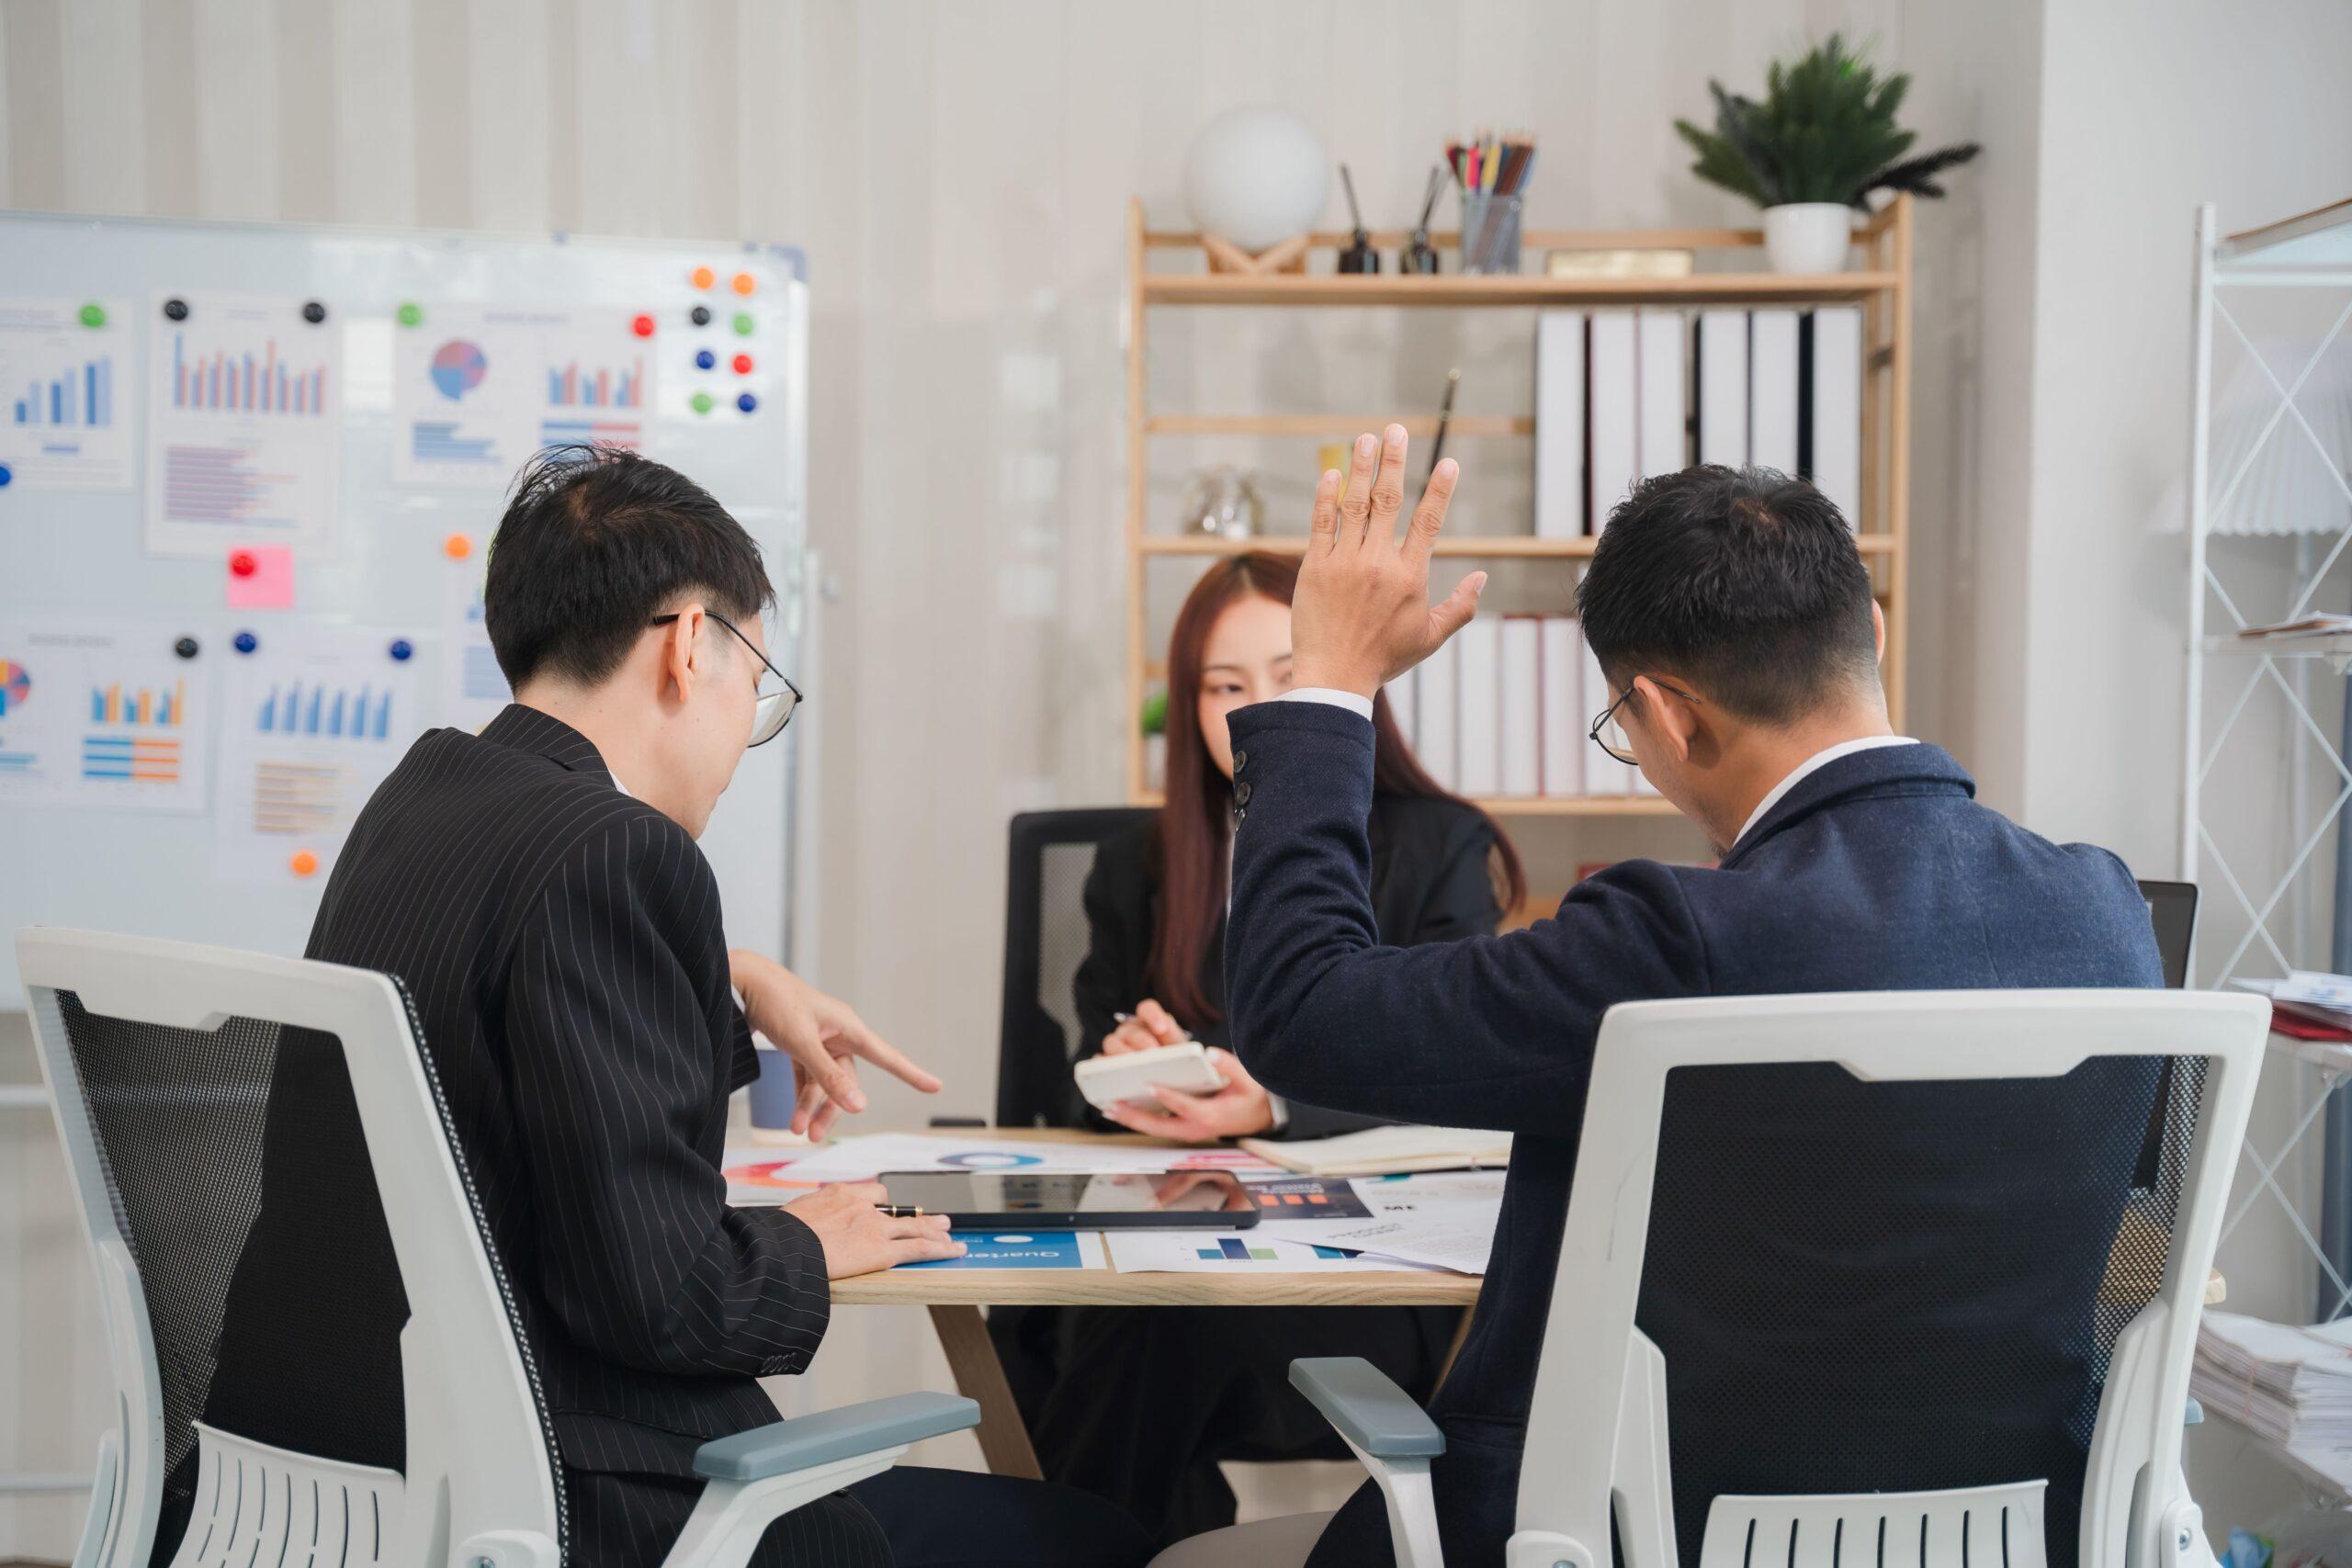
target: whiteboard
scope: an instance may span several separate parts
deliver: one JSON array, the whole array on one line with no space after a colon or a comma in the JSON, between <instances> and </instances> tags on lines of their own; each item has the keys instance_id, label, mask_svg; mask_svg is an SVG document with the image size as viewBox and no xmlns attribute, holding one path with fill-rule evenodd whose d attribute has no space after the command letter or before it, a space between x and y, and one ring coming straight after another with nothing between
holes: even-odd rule
<instances>
[{"instance_id":1,"label":"whiteboard","mask_svg":"<svg viewBox=\"0 0 2352 1568\"><path fill-rule=\"evenodd\" d=\"M635 388L646 450L706 486L760 542L779 595L769 640L778 668L798 672L807 613L805 505L808 298L800 253L782 246L209 223L0 213L0 433L18 454L41 448L8 421L45 418L59 389L9 358L11 305L104 302L110 361L61 373L70 421L76 393L100 419L137 422L126 489L78 489L24 457L0 491L0 934L31 923L88 927L300 954L332 861L299 876L260 828L253 775L230 771L248 751L256 663L311 643L406 656L382 671L402 695L391 743L480 711L455 700L464 638L455 628L503 505L503 488L415 481L422 437L394 402L420 334L521 309L595 326L649 317ZM274 532L226 519L216 547L202 526L179 526L171 555L153 550L155 486L213 482L148 449L189 396L188 344L223 300L298 311L314 302L340 355L309 353L299 363L337 363L336 434L320 439L288 510L319 512L303 495L333 496L331 539L306 520L295 537L291 607L231 608L232 590L267 579ZM164 671L194 674L201 705L179 692L188 728L170 753L182 804L169 809L9 794L9 727L45 702L86 705L93 726L77 756L84 770L130 753L130 743L99 737L96 720L182 687L117 691L60 652L59 626L88 630L90 645L153 651L191 638L198 652ZM729 942L789 956L795 785L802 724L747 756L702 840L722 889ZM304 373L244 375L246 395L296 409ZM0 942L0 1009L23 1005L12 940ZM323 341L289 327L288 361ZM23 649L38 634L52 680ZM249 532L265 545L232 564ZM185 803L201 779L201 809Z\"/></svg>"}]
</instances>

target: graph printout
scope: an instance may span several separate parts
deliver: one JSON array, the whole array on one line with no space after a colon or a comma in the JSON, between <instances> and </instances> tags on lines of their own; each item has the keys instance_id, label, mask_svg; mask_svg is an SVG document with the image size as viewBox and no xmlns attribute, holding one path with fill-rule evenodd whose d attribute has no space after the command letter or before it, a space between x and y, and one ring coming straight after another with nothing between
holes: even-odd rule
<instances>
[{"instance_id":1,"label":"graph printout","mask_svg":"<svg viewBox=\"0 0 2352 1568\"><path fill-rule=\"evenodd\" d=\"M149 419L146 543L151 554L213 555L237 544L280 543L331 548L335 534L342 420L342 321L334 308L294 297L270 298L158 293L152 308L147 361Z\"/></svg>"},{"instance_id":2,"label":"graph printout","mask_svg":"<svg viewBox=\"0 0 2352 1568\"><path fill-rule=\"evenodd\" d=\"M393 388L393 478L399 484L500 490L533 453L548 445L592 444L645 449L651 440L656 339L639 333L639 312L607 308L423 305L396 327Z\"/></svg>"},{"instance_id":3,"label":"graph printout","mask_svg":"<svg viewBox=\"0 0 2352 1568\"><path fill-rule=\"evenodd\" d=\"M171 637L146 627L12 619L0 626L0 810L35 805L199 813L205 808L209 776L206 750L209 728L209 658L181 659Z\"/></svg>"},{"instance_id":4,"label":"graph printout","mask_svg":"<svg viewBox=\"0 0 2352 1568\"><path fill-rule=\"evenodd\" d=\"M6 472L5 491L129 489L136 480L136 389L128 384L134 344L126 301L0 299L0 469Z\"/></svg>"},{"instance_id":5,"label":"graph printout","mask_svg":"<svg viewBox=\"0 0 2352 1568\"><path fill-rule=\"evenodd\" d=\"M267 632L253 654L230 654L220 715L222 801L215 815L216 873L226 881L322 884L356 814L422 729L416 660L394 658L393 649L413 646L398 632L287 628Z\"/></svg>"}]
</instances>

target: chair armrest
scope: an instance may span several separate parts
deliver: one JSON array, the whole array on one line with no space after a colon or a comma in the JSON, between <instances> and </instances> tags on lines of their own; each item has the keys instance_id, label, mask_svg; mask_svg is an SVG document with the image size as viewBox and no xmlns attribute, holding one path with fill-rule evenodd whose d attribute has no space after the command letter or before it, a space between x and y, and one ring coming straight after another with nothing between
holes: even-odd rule
<instances>
[{"instance_id":1,"label":"chair armrest","mask_svg":"<svg viewBox=\"0 0 2352 1568\"><path fill-rule=\"evenodd\" d=\"M933 1393L909 1393L785 1420L707 1442L695 1452L695 1472L707 1480L742 1483L766 1479L978 1426L980 1407L971 1399Z\"/></svg>"},{"instance_id":2,"label":"chair armrest","mask_svg":"<svg viewBox=\"0 0 2352 1568\"><path fill-rule=\"evenodd\" d=\"M1386 1375L1362 1358L1298 1359L1291 1363L1290 1381L1351 1445L1373 1457L1393 1459L1436 1456L1445 1451L1445 1438L1428 1414Z\"/></svg>"}]
</instances>

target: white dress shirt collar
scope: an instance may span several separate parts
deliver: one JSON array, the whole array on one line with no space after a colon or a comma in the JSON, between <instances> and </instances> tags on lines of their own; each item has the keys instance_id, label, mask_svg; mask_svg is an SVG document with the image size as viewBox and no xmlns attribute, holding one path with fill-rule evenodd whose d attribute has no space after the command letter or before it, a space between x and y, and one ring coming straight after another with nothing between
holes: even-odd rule
<instances>
[{"instance_id":1,"label":"white dress shirt collar","mask_svg":"<svg viewBox=\"0 0 2352 1568\"><path fill-rule=\"evenodd\" d=\"M1752 810L1734 841L1735 845L1755 829L1764 817L1803 780L1824 766L1846 756L1878 748L1917 743L1914 738L1890 735L1860 738L1838 743L1816 752L1799 764L1775 785Z\"/></svg>"}]
</instances>

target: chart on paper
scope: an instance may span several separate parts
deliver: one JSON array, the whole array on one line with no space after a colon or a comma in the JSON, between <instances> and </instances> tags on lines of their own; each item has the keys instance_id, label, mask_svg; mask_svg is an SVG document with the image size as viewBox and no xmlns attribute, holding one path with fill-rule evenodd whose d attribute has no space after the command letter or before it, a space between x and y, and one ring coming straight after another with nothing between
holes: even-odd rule
<instances>
[{"instance_id":1,"label":"chart on paper","mask_svg":"<svg viewBox=\"0 0 2352 1568\"><path fill-rule=\"evenodd\" d=\"M135 398L124 394L131 344L126 306L122 301L0 300L0 484L28 490L103 490L129 488L135 479Z\"/></svg>"},{"instance_id":2,"label":"chart on paper","mask_svg":"<svg viewBox=\"0 0 2352 1568\"><path fill-rule=\"evenodd\" d=\"M311 303L299 299L189 295L158 298L148 369L150 422L147 545L156 554L209 554L232 544L268 542L320 547L333 543L339 486L341 329L322 310L317 322L303 314Z\"/></svg>"},{"instance_id":3,"label":"chart on paper","mask_svg":"<svg viewBox=\"0 0 2352 1568\"><path fill-rule=\"evenodd\" d=\"M11 625L0 637L0 800L15 803L198 812L206 803L209 671L205 662L179 658L170 641L145 629L59 621Z\"/></svg>"},{"instance_id":4,"label":"chart on paper","mask_svg":"<svg viewBox=\"0 0 2352 1568\"><path fill-rule=\"evenodd\" d=\"M656 354L635 312L611 309L424 304L401 320L394 354L394 476L398 483L496 490L537 449L551 445L592 444L644 450L650 439Z\"/></svg>"}]
</instances>

